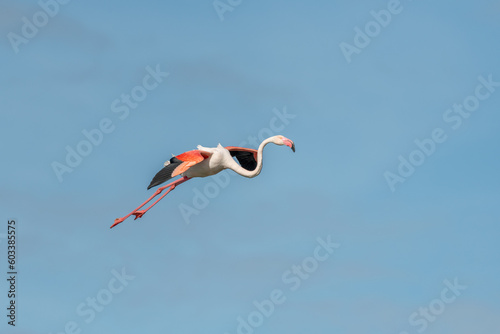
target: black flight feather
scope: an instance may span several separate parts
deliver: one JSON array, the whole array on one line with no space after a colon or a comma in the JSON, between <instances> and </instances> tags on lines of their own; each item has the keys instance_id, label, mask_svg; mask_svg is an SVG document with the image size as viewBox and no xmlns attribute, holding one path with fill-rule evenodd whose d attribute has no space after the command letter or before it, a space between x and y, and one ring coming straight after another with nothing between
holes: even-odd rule
<instances>
[{"instance_id":1,"label":"black flight feather","mask_svg":"<svg viewBox=\"0 0 500 334\"><path fill-rule=\"evenodd\" d=\"M147 189L149 190L151 188L161 184L167 181L172 178L172 174L175 169L183 162L175 157L172 157L169 161L170 163L159 171L154 177L149 185Z\"/></svg>"},{"instance_id":2,"label":"black flight feather","mask_svg":"<svg viewBox=\"0 0 500 334\"><path fill-rule=\"evenodd\" d=\"M245 151L230 151L232 157L235 157L243 168L249 171L251 171L255 170L257 166L257 162L254 157L254 153Z\"/></svg>"}]
</instances>

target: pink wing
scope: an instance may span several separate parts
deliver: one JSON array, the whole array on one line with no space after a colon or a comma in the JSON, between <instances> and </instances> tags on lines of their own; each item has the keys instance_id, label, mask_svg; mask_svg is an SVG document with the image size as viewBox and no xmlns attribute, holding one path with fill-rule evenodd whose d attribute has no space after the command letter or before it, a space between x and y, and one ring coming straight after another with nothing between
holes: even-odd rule
<instances>
[{"instance_id":1,"label":"pink wing","mask_svg":"<svg viewBox=\"0 0 500 334\"><path fill-rule=\"evenodd\" d=\"M210 157L211 153L204 151L196 150L192 150L171 158L164 168L155 175L147 189L149 189L153 187L161 184L183 173L193 166L201 162L207 158Z\"/></svg>"}]
</instances>

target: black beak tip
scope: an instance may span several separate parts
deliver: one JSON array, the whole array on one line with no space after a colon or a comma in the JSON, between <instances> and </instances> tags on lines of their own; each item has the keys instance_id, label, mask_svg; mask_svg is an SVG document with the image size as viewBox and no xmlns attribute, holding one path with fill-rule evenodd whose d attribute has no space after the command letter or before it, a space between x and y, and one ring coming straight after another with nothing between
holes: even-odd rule
<instances>
[{"instance_id":1,"label":"black beak tip","mask_svg":"<svg viewBox=\"0 0 500 334\"><path fill-rule=\"evenodd\" d=\"M294 153L295 151L295 144L293 143L291 148Z\"/></svg>"}]
</instances>

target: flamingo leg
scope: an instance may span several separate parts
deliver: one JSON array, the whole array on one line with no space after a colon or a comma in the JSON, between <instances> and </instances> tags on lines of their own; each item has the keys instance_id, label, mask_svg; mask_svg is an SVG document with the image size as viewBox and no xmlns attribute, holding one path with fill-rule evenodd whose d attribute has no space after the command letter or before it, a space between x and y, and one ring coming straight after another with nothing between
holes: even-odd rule
<instances>
[{"instance_id":1,"label":"flamingo leg","mask_svg":"<svg viewBox=\"0 0 500 334\"><path fill-rule=\"evenodd\" d=\"M113 224L110 228L112 228L122 222L130 216L135 215L134 220L141 217L171 191L175 189L176 186L185 182L191 178L187 177L184 177L178 180L177 180L157 189L155 193L144 202L138 207L127 215L120 218L116 218ZM138 210L140 209L158 195L166 188L169 188L164 194L145 210Z\"/></svg>"}]
</instances>

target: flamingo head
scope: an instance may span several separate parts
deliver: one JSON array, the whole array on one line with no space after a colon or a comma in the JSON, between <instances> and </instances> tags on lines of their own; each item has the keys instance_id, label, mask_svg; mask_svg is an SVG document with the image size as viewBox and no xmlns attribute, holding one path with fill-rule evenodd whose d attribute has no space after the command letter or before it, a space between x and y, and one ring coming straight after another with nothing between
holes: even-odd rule
<instances>
[{"instance_id":1,"label":"flamingo head","mask_svg":"<svg viewBox=\"0 0 500 334\"><path fill-rule=\"evenodd\" d=\"M291 148L294 153L295 151L295 145L293 141L281 135L279 135L275 137L274 143L278 145L285 145Z\"/></svg>"}]
</instances>

